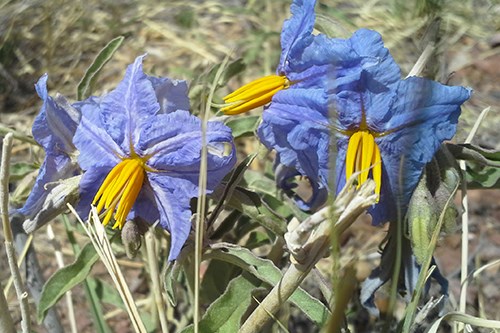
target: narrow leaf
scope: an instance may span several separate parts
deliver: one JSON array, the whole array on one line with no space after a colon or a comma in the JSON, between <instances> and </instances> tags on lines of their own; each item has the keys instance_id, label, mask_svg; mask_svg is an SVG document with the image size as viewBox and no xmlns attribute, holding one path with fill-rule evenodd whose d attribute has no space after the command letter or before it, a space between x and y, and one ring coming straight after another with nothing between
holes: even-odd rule
<instances>
[{"instance_id":1,"label":"narrow leaf","mask_svg":"<svg viewBox=\"0 0 500 333\"><path fill-rule=\"evenodd\" d=\"M98 259L99 257L91 243L88 243L79 254L74 263L67 266L59 270L50 277L43 287L38 307L37 318L38 322L42 322L48 309L55 305L60 298L68 291L83 281L88 275L92 267Z\"/></svg>"},{"instance_id":2,"label":"narrow leaf","mask_svg":"<svg viewBox=\"0 0 500 333\"><path fill-rule=\"evenodd\" d=\"M87 70L84 76L78 85L77 90L77 99L82 100L90 96L92 92L91 88L97 78L99 73L107 62L111 59L114 54L121 45L124 39L124 36L119 36L108 43L99 53L91 65Z\"/></svg>"}]
</instances>

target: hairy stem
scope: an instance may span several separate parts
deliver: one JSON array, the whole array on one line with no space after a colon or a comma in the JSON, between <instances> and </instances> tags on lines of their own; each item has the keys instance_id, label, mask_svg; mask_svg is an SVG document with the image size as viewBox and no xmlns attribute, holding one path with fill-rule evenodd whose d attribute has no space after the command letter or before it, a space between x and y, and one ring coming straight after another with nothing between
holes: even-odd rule
<instances>
[{"instance_id":1,"label":"hairy stem","mask_svg":"<svg viewBox=\"0 0 500 333\"><path fill-rule=\"evenodd\" d=\"M0 190L1 213L5 240L5 246L10 270L14 280L14 284L16 292L20 305L22 321L21 322L22 331L25 333L29 333L31 330L28 296L17 265L17 258L13 242L13 238L8 211L9 200L8 195L9 171L9 166L12 147L13 133L8 133L3 140L2 157L1 161L0 178L1 189Z\"/></svg>"}]
</instances>

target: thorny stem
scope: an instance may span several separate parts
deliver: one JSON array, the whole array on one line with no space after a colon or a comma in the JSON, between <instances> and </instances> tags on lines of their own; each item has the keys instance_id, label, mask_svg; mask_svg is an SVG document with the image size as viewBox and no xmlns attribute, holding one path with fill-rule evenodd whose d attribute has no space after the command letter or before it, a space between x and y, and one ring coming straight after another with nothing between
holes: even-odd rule
<instances>
[{"instance_id":1,"label":"thorny stem","mask_svg":"<svg viewBox=\"0 0 500 333\"><path fill-rule=\"evenodd\" d=\"M10 225L10 221L8 213L8 207L9 201L8 194L9 172L9 166L12 147L13 133L8 133L3 140L2 154L0 174L0 198L1 212L5 241L5 246L10 270L14 280L14 284L16 292L20 305L22 321L21 322L22 331L25 333L29 333L31 330L29 308L27 293L20 274L17 264L17 258L13 243L13 235ZM5 300L5 296L3 296L3 300Z\"/></svg>"}]
</instances>

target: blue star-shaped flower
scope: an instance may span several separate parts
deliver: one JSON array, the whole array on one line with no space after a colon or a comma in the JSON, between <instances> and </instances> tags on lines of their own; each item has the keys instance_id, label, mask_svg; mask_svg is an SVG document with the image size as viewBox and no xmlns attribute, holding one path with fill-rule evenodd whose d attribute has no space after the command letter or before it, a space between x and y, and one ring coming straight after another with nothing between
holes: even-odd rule
<instances>
[{"instance_id":1,"label":"blue star-shaped flower","mask_svg":"<svg viewBox=\"0 0 500 333\"><path fill-rule=\"evenodd\" d=\"M172 240L169 260L176 259L191 230L190 199L198 196L198 186L202 145L201 120L185 111L189 106L184 83L175 88L176 83L168 79L152 79L142 72L142 57L138 57L128 68L124 78L117 88L92 104L87 104L76 132L73 141L80 153L78 161L84 173L80 186L81 201L79 207L81 212L88 211L91 203L96 205L105 225L114 217L114 228L121 228L127 219L139 217L151 223L157 220L162 227L170 231ZM211 192L235 164L235 152L230 129L220 122L208 122L206 140L209 148L207 192ZM165 92L173 89L174 93L169 96Z\"/></svg>"},{"instance_id":2,"label":"blue star-shaped flower","mask_svg":"<svg viewBox=\"0 0 500 333\"><path fill-rule=\"evenodd\" d=\"M303 57L314 63L329 63L325 76L328 82L323 89L292 89L280 91L263 114L263 122L259 130L259 136L264 143L278 152L280 162L286 166L279 169L278 177L283 181L297 173L306 176L321 189L328 188L330 133L335 131L337 146L336 177L336 192L341 191L347 179L355 172L361 172L357 180L360 185L369 177L375 179L379 201L370 211L375 225L396 219L398 205L403 216L410 197L425 164L430 161L440 144L454 135L461 104L470 97L471 91L467 88L446 86L424 78L412 77L402 81L399 68L383 44L381 36L374 31L361 29L348 39L338 39L318 38L303 51ZM301 202L302 206L316 206L324 202L324 195L316 195L307 203ZM295 59L290 59L290 66L295 66Z\"/></svg>"}]
</instances>

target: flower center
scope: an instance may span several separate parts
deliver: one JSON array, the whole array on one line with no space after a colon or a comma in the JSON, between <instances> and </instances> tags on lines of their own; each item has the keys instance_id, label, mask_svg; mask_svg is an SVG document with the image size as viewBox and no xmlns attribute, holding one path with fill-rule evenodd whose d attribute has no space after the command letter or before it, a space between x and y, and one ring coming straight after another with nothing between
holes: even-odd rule
<instances>
[{"instance_id":1,"label":"flower center","mask_svg":"<svg viewBox=\"0 0 500 333\"><path fill-rule=\"evenodd\" d=\"M266 104L270 102L272 98L277 92L290 86L291 82L283 75L269 75L253 81L241 87L232 93L223 98L227 106L221 109L223 113L231 115L242 113Z\"/></svg>"},{"instance_id":2,"label":"flower center","mask_svg":"<svg viewBox=\"0 0 500 333\"><path fill-rule=\"evenodd\" d=\"M347 151L345 165L346 163L346 181L356 172L359 172L358 179L358 188L367 180L370 173L376 185L375 192L378 198L380 196L382 172L382 167L380 151L378 146L375 141L373 134L368 131L362 130L354 133L350 136Z\"/></svg>"},{"instance_id":3,"label":"flower center","mask_svg":"<svg viewBox=\"0 0 500 333\"><path fill-rule=\"evenodd\" d=\"M146 166L144 160L137 156L124 159L111 170L103 182L93 200L92 204L97 206L97 211L99 215L104 208L104 218L102 221L103 225L107 225L116 209L116 213L114 214L115 222L113 229L117 228L121 229L125 223L125 220L137 198L144 182Z\"/></svg>"}]
</instances>

